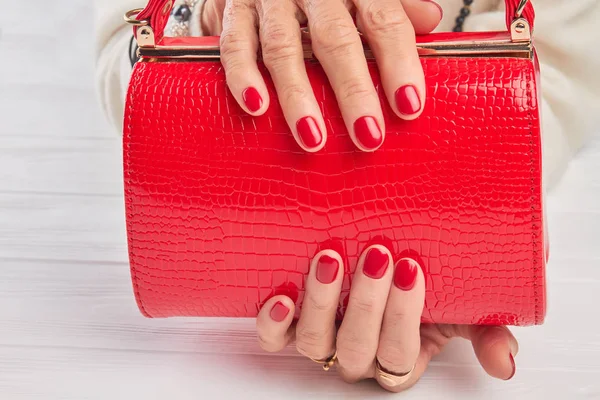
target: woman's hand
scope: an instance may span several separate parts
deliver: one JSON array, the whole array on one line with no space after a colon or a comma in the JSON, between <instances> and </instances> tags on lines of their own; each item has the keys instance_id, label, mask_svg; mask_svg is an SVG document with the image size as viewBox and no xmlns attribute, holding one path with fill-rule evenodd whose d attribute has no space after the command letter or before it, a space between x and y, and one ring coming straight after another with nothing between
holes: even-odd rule
<instances>
[{"instance_id":1,"label":"woman's hand","mask_svg":"<svg viewBox=\"0 0 600 400\"><path fill-rule=\"evenodd\" d=\"M439 353L452 337L462 337L471 341L475 352L482 366L489 375L501 379L510 379L515 373L514 357L518 351L517 341L506 327L496 326L420 325L425 295L425 282L422 270L414 260L406 258L398 260L395 265L389 250L382 246L376 245L368 248L361 256L353 279L347 309L340 327L336 329L336 311L338 307L344 272L343 261L339 254L331 250L325 250L317 254L313 260L306 284L306 290L300 317L297 322L293 321L295 306L293 301L285 296L276 296L267 301L260 312L257 321L259 342L266 351L273 352L280 351L295 339L297 351L313 360L326 360L337 352L337 371L346 382L355 382L374 377L381 386L390 391L397 392L407 389L416 383L423 374L431 358ZM377 360L385 372L400 376L412 371L400 385L393 385L378 372Z\"/></svg>"},{"instance_id":2,"label":"woman's hand","mask_svg":"<svg viewBox=\"0 0 600 400\"><path fill-rule=\"evenodd\" d=\"M202 19L205 33L221 36L221 59L226 72L228 86L242 108L251 115L261 115L268 109L270 101L266 86L257 66L257 54L260 46L263 60L271 75L287 122L298 144L306 151L315 152L323 148L327 138L326 127L307 75L303 57L300 26L307 22L311 34L313 51L323 67L335 92L347 129L355 145L363 151L374 151L382 145L385 137L385 128L381 105L369 73L360 37L353 19L354 15L376 58L387 98L392 108L399 117L409 120L417 118L422 111L425 98L424 74L416 50L415 33L430 33L441 21L441 8L430 0L337 0L325 1L303 0L208 0Z\"/></svg>"}]
</instances>

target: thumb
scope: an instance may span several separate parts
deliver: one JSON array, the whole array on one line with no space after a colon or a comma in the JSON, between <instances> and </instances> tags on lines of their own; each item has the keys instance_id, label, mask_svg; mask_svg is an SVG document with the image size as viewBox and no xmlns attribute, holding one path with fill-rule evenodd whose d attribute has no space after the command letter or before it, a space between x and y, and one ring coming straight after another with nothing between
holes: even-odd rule
<instances>
[{"instance_id":1,"label":"thumb","mask_svg":"<svg viewBox=\"0 0 600 400\"><path fill-rule=\"evenodd\" d=\"M516 365L514 359L518 352L518 343L508 328L501 326L471 326L469 329L469 335L476 355L480 363L484 369L489 375L499 379L509 380L515 375L516 369Z\"/></svg>"}]
</instances>

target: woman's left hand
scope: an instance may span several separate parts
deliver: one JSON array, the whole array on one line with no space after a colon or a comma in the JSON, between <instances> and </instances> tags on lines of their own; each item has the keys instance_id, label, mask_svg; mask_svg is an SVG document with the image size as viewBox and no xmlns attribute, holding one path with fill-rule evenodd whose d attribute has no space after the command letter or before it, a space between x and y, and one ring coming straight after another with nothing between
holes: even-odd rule
<instances>
[{"instance_id":1,"label":"woman's left hand","mask_svg":"<svg viewBox=\"0 0 600 400\"><path fill-rule=\"evenodd\" d=\"M404 258L394 262L388 249L378 244L366 249L360 258L353 280L347 308L340 328L336 329L336 312L338 308L344 270L343 259L333 250L323 250L314 257L306 284L306 290L299 320L294 322L295 303L286 296L274 296L262 307L257 320L258 337L262 348L270 352L280 351L295 339L297 351L314 360L326 360L337 352L336 370L345 381L354 382L374 377L385 390L396 392L405 390L415 384L423 374L431 358L439 353L452 337L462 337L471 341L479 362L489 375L506 381L515 374L514 357L518 351L517 341L505 326L436 325L421 324L425 295L425 280L420 266L412 259ZM387 374L402 377L398 379L386 379Z\"/></svg>"}]
</instances>

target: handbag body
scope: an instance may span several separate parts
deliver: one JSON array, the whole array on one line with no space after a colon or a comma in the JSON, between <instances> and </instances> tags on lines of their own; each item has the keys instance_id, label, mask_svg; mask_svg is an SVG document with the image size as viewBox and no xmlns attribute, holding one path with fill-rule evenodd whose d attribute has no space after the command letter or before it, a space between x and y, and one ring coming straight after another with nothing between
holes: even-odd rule
<instances>
[{"instance_id":1,"label":"handbag body","mask_svg":"<svg viewBox=\"0 0 600 400\"><path fill-rule=\"evenodd\" d=\"M346 267L338 317L343 316L358 258L367 246L378 243L387 246L397 258L410 257L421 263L427 283L423 323L530 325L543 323L546 308L545 273L548 252L543 205L538 60L531 40L534 12L527 0L507 0L507 32L445 33L418 36L418 47L426 77L427 97L422 116L412 122L399 119L388 105L374 60L365 45L371 76L381 99L386 125L386 141L375 153L360 152L351 142L326 75L306 47L306 69L329 132L325 149L310 155L297 146L287 125L266 68L259 61L272 101L265 115L253 118L242 110L228 90L219 57L219 38L165 38L162 33L173 3L166 0L151 0L145 10L135 10L126 16L135 26L140 58L134 68L126 101L123 142L126 215L130 264L135 295L141 312L148 317L200 316L253 317L271 296L285 293L301 307L311 257L326 247L340 252Z\"/></svg>"}]
</instances>

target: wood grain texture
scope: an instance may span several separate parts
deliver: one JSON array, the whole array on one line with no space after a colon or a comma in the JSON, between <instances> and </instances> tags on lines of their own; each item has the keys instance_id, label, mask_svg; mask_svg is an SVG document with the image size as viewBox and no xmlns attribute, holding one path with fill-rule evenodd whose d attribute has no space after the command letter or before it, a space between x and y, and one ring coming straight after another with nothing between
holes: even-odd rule
<instances>
[{"instance_id":1,"label":"wood grain texture","mask_svg":"<svg viewBox=\"0 0 600 400\"><path fill-rule=\"evenodd\" d=\"M206 319L146 320L139 315L132 296L126 253L120 161L120 141L103 120L93 95L90 21L74 18L91 14L91 5L86 0L12 2L0 12L0 185L0 398L10 400L33 399L60 400L241 398L246 399L282 398L390 398L371 382L349 386L288 349L280 355L266 355L256 346L252 320ZM408 394L410 399L600 399L600 321L595 305L600 304L600 256L597 252L600 220L600 140L596 140L574 160L562 183L548 198L552 258L548 270L549 311L546 325L515 330L520 346L515 379L509 383L493 381L482 372L468 344L456 340L432 364L422 381ZM29 24L20 23L22 15L28 15Z\"/></svg>"}]
</instances>

